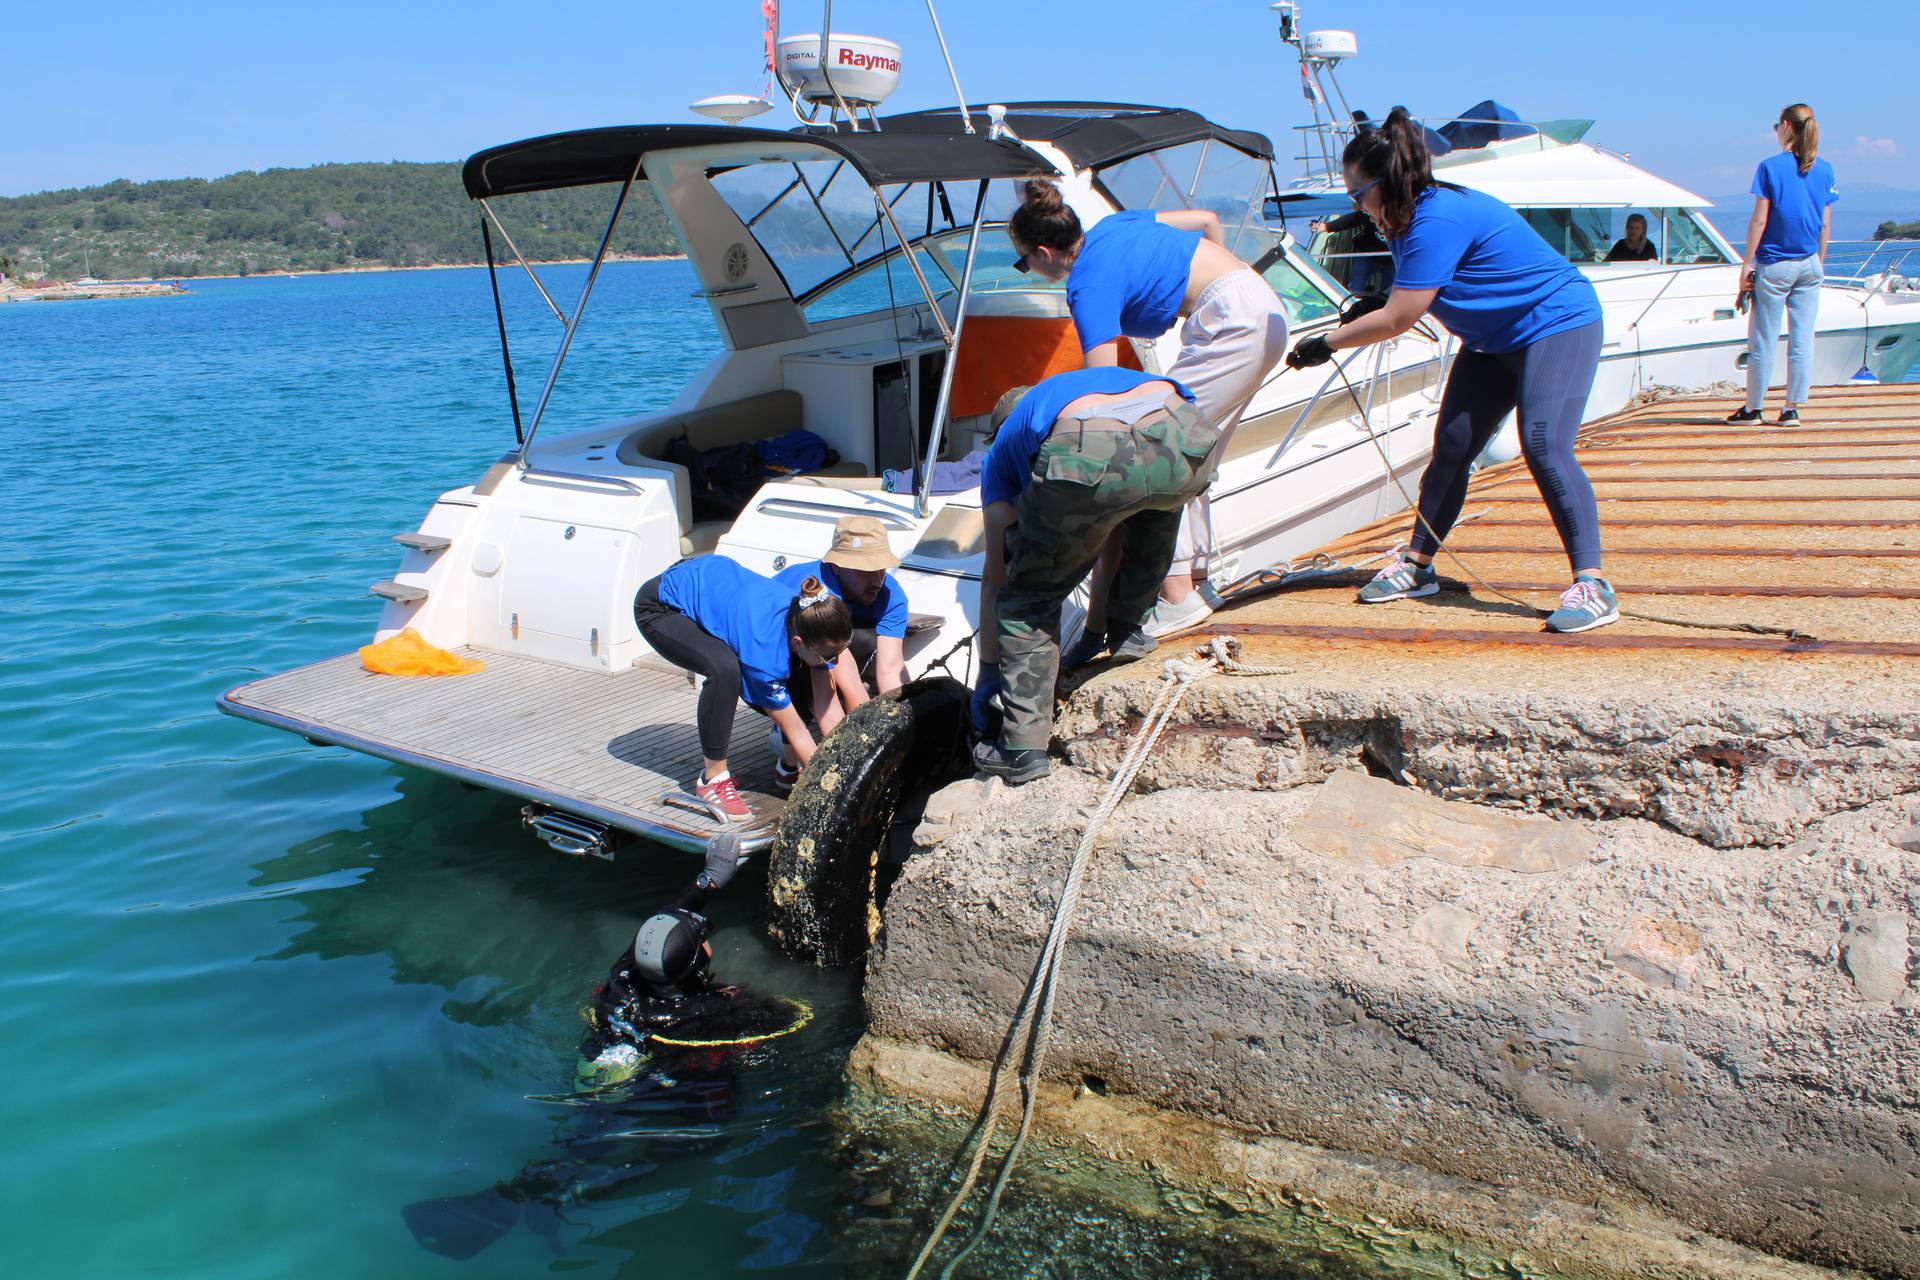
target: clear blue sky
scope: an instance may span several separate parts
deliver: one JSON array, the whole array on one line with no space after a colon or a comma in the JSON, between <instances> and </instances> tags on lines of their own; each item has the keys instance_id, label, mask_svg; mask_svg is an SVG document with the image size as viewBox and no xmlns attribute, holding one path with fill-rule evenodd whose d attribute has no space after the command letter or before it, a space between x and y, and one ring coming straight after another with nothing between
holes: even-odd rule
<instances>
[{"instance_id":1,"label":"clear blue sky","mask_svg":"<svg viewBox=\"0 0 1920 1280\"><path fill-rule=\"evenodd\" d=\"M686 103L709 94L760 88L757 0L526 4L340 0L325 6L190 0L186 5L21 3L0 6L7 62L0 74L0 193L344 160L453 159L509 139L594 124L689 120ZM1528 118L1597 117L1591 139L1630 153L1637 162L1707 195L1744 191L1754 163L1772 149L1769 124L1787 101L1813 103L1844 189L1920 188L1920 112L1913 100L1920 19L1912 5L1662 0L1606 4L1304 0L1306 26L1354 29L1362 52L1344 80L1352 101L1379 115L1395 101L1436 116L1494 95ZM1092 97L1185 105L1280 140L1306 117L1295 70L1263 0L945 0L940 12L969 98ZM905 79L893 105L912 108L951 100L921 0L841 0L833 6L836 29L886 35L904 45ZM785 30L818 30L820 4L787 0Z\"/></svg>"}]
</instances>

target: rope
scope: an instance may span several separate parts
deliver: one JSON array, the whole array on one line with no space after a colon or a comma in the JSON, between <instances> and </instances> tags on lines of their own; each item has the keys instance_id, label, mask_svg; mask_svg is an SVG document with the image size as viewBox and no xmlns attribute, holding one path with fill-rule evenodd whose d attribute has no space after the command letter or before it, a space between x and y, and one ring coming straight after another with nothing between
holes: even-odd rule
<instances>
[{"instance_id":1,"label":"rope","mask_svg":"<svg viewBox=\"0 0 1920 1280\"><path fill-rule=\"evenodd\" d=\"M1411 510L1417 523L1433 540L1440 553L1483 590L1536 616L1549 617L1552 611L1494 588L1462 560L1431 527L1399 477L1371 424L1370 416L1347 377L1344 365L1336 365L1336 369L1354 404L1371 443L1379 454L1388 474ZM1621 616L1677 627L1716 631L1736 631L1753 634L1779 636L1795 641L1817 643L1819 639L1796 629L1742 621L1706 621L1676 618L1634 610L1618 609Z\"/></svg>"},{"instance_id":2,"label":"rope","mask_svg":"<svg viewBox=\"0 0 1920 1280\"><path fill-rule=\"evenodd\" d=\"M992 1229L1002 1196L1030 1132L1051 1034L1054 999L1079 898L1097 839L1131 787L1147 755L1192 685L1213 671L1207 663L1190 659L1171 659L1163 666L1163 685L1114 774L1107 791L1089 819L1074 854L1040 957L993 1067L980 1114L955 1155L950 1171L972 1149L965 1173L907 1272L907 1280L918 1279L976 1185L1000 1119L1003 1100L1010 1087L1009 1067L1017 1052L1021 1059L1019 1081L1024 1099L1018 1128L998 1168L980 1220L971 1235L939 1273L941 1280L949 1280L955 1269Z\"/></svg>"}]
</instances>

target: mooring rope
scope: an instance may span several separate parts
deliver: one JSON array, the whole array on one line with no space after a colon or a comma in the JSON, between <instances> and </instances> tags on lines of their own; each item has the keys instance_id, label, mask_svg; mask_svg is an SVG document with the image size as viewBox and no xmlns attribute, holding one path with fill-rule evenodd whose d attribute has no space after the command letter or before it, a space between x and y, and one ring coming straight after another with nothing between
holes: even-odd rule
<instances>
[{"instance_id":1,"label":"mooring rope","mask_svg":"<svg viewBox=\"0 0 1920 1280\"><path fill-rule=\"evenodd\" d=\"M1167 661L1163 668L1163 685L1088 822L1073 855L1040 957L993 1067L980 1114L955 1155L950 1171L971 1148L972 1154L963 1177L907 1272L907 1280L917 1280L976 1184L1001 1117L1003 1099L1010 1086L1009 1067L1017 1053L1021 1059L1019 1079L1024 1098L1019 1126L998 1168L982 1216L972 1234L940 1272L941 1280L949 1280L955 1269L991 1230L1002 1195L1030 1132L1050 1039L1054 999L1078 901L1097 840L1135 779L1147 755L1192 685L1216 669L1205 661L1181 658Z\"/></svg>"}]
</instances>

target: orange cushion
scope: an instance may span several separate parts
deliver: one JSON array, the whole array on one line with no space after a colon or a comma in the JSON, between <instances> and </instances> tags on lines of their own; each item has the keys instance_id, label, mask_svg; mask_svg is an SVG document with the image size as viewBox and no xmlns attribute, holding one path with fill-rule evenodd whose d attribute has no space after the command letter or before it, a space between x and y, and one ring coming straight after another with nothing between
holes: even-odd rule
<instances>
[{"instance_id":1,"label":"orange cushion","mask_svg":"<svg viewBox=\"0 0 1920 1280\"><path fill-rule=\"evenodd\" d=\"M1069 317L969 316L965 321L957 354L949 412L955 418L987 414L1004 391L1015 386L1036 383L1053 374L1083 367L1083 357L1077 334ZM1142 368L1130 342L1120 341L1120 365L1133 369Z\"/></svg>"}]
</instances>

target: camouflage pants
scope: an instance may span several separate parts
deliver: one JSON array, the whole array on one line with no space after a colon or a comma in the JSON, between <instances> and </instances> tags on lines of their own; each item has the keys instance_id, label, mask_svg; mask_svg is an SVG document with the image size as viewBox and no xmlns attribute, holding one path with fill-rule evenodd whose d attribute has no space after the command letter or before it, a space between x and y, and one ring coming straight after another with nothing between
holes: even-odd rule
<instances>
[{"instance_id":1,"label":"camouflage pants","mask_svg":"<svg viewBox=\"0 0 1920 1280\"><path fill-rule=\"evenodd\" d=\"M1193 406L1175 394L1134 417L1060 419L1036 455L1031 482L1017 504L1016 523L1008 533L1008 573L997 606L1004 726L1001 743L1008 750L1048 747L1059 662L1062 604L1093 566L1110 534L1118 530L1123 550L1108 609L1110 634L1124 634L1146 619L1171 562L1185 503L1205 488L1211 473L1205 460L1219 434ZM1112 406L1117 416L1130 406Z\"/></svg>"}]
</instances>

